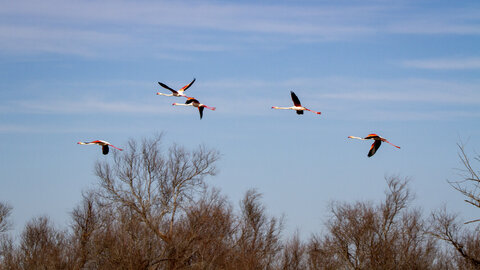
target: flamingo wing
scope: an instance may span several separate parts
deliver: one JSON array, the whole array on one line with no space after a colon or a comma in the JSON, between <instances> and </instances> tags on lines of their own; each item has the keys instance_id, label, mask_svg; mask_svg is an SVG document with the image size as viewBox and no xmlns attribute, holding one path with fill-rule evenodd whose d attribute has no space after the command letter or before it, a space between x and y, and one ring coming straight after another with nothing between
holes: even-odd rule
<instances>
[{"instance_id":1,"label":"flamingo wing","mask_svg":"<svg viewBox=\"0 0 480 270\"><path fill-rule=\"evenodd\" d=\"M380 139L380 136L376 134L371 134L367 135L364 139Z\"/></svg>"},{"instance_id":2,"label":"flamingo wing","mask_svg":"<svg viewBox=\"0 0 480 270\"><path fill-rule=\"evenodd\" d=\"M299 115L303 115L304 113L304 111L300 110L296 110L296 113Z\"/></svg>"},{"instance_id":3,"label":"flamingo wing","mask_svg":"<svg viewBox=\"0 0 480 270\"><path fill-rule=\"evenodd\" d=\"M175 90L171 88L165 84L160 82L157 83L164 88L165 88L171 91L175 94L179 93Z\"/></svg>"},{"instance_id":4,"label":"flamingo wing","mask_svg":"<svg viewBox=\"0 0 480 270\"><path fill-rule=\"evenodd\" d=\"M188 89L195 81L196 79L195 78L191 81L193 82L191 82L183 87L184 88L182 88L178 91L184 91Z\"/></svg>"},{"instance_id":5,"label":"flamingo wing","mask_svg":"<svg viewBox=\"0 0 480 270\"><path fill-rule=\"evenodd\" d=\"M102 151L103 155L107 155L109 152L109 146L107 145L103 145L102 147Z\"/></svg>"},{"instance_id":6,"label":"flamingo wing","mask_svg":"<svg viewBox=\"0 0 480 270\"><path fill-rule=\"evenodd\" d=\"M370 150L368 154L368 158L369 157L373 156L381 145L381 141L379 140L375 140L373 144L371 146Z\"/></svg>"},{"instance_id":7,"label":"flamingo wing","mask_svg":"<svg viewBox=\"0 0 480 270\"><path fill-rule=\"evenodd\" d=\"M184 103L187 104L191 104L191 103L195 104L195 103L199 104L199 101L194 98L188 98L186 102Z\"/></svg>"},{"instance_id":8,"label":"flamingo wing","mask_svg":"<svg viewBox=\"0 0 480 270\"><path fill-rule=\"evenodd\" d=\"M198 107L200 115L200 119L202 119L203 115L203 113L204 107L202 106L200 107Z\"/></svg>"},{"instance_id":9,"label":"flamingo wing","mask_svg":"<svg viewBox=\"0 0 480 270\"><path fill-rule=\"evenodd\" d=\"M300 101L296 95L292 90L291 92L291 97L293 102L295 106L299 107L301 106L301 102Z\"/></svg>"}]
</instances>

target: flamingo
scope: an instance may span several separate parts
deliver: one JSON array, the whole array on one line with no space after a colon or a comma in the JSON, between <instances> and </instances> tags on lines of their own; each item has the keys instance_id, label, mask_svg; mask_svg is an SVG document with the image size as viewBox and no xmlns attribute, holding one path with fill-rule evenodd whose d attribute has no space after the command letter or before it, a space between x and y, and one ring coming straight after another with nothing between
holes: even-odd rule
<instances>
[{"instance_id":1,"label":"flamingo","mask_svg":"<svg viewBox=\"0 0 480 270\"><path fill-rule=\"evenodd\" d=\"M385 142L391 144L391 145L400 149L400 147L393 144L384 138L376 134L370 134L364 138L363 138L352 136L347 137L352 139L367 140L374 140L374 143L372 144L368 154L368 157L370 157L374 155L380 146L382 142Z\"/></svg>"},{"instance_id":2,"label":"flamingo","mask_svg":"<svg viewBox=\"0 0 480 270\"><path fill-rule=\"evenodd\" d=\"M123 149L115 147L115 146L106 141L100 140L94 140L96 141L86 142L79 142L76 144L87 145L92 144L96 144L102 146L102 152L105 156L106 155L109 153L109 146L110 146L118 150L123 151Z\"/></svg>"},{"instance_id":3,"label":"flamingo","mask_svg":"<svg viewBox=\"0 0 480 270\"><path fill-rule=\"evenodd\" d=\"M189 98L184 94L184 91L188 89L195 81L196 79L194 78L190 83L184 86L184 87L177 91L171 88L165 84L158 82L159 85L171 91L173 93L171 94L166 94L158 92L156 93L157 95L170 96L174 96L179 97L181 96Z\"/></svg>"},{"instance_id":4,"label":"flamingo","mask_svg":"<svg viewBox=\"0 0 480 270\"><path fill-rule=\"evenodd\" d=\"M181 103L174 103L171 105L184 106L191 106L195 107L199 109L200 117L201 120L203 116L203 112L204 108L206 108L212 110L216 110L216 108L214 107L210 107L204 104L201 104L197 99L190 97L188 97L187 102L186 100L185 104Z\"/></svg>"},{"instance_id":5,"label":"flamingo","mask_svg":"<svg viewBox=\"0 0 480 270\"><path fill-rule=\"evenodd\" d=\"M321 112L318 112L314 111L302 106L300 101L296 95L292 90L291 93L291 97L294 104L294 106L290 107L281 107L273 106L272 109L282 109L291 110L295 110L297 114L302 115L303 115L303 111L309 111L317 114L321 114Z\"/></svg>"}]
</instances>

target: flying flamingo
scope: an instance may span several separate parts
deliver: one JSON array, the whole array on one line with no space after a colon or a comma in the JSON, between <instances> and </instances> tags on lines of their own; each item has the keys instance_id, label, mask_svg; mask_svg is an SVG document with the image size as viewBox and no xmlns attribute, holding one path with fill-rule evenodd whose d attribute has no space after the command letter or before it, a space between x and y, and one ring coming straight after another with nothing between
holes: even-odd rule
<instances>
[{"instance_id":1,"label":"flying flamingo","mask_svg":"<svg viewBox=\"0 0 480 270\"><path fill-rule=\"evenodd\" d=\"M186 100L185 104L179 103L174 103L171 105L184 106L191 106L195 107L199 109L200 117L201 120L203 116L203 112L204 108L211 109L209 110L213 110L217 109L214 107L210 107L206 105L200 103L197 99L190 97L188 97L187 102Z\"/></svg>"},{"instance_id":2,"label":"flying flamingo","mask_svg":"<svg viewBox=\"0 0 480 270\"><path fill-rule=\"evenodd\" d=\"M388 141L384 138L376 134L370 134L364 138L363 138L352 136L347 137L352 139L367 140L374 140L374 142L371 146L370 150L368 154L368 157L370 157L374 155L380 146L382 142L385 142L390 144L395 147L400 148L400 147L393 144Z\"/></svg>"},{"instance_id":3,"label":"flying flamingo","mask_svg":"<svg viewBox=\"0 0 480 270\"><path fill-rule=\"evenodd\" d=\"M295 110L297 114L302 115L305 110L308 111L318 114L321 114L321 112L318 112L314 111L302 106L301 103L296 95L292 90L291 92L291 97L294 104L294 106L290 107L281 107L273 106L272 109L282 109L291 110Z\"/></svg>"},{"instance_id":4,"label":"flying flamingo","mask_svg":"<svg viewBox=\"0 0 480 270\"><path fill-rule=\"evenodd\" d=\"M106 155L109 153L109 146L110 146L121 151L123 151L123 149L118 148L106 141L100 140L94 140L96 141L86 142L79 142L76 144L87 145L92 144L96 144L102 146L102 152L105 156Z\"/></svg>"},{"instance_id":5,"label":"flying flamingo","mask_svg":"<svg viewBox=\"0 0 480 270\"><path fill-rule=\"evenodd\" d=\"M170 96L174 96L179 97L181 96L189 98L184 94L184 91L188 89L195 81L196 79L194 78L190 83L184 86L184 87L177 91L171 88L165 84L160 82L158 82L159 85L171 91L173 93L171 94L166 94L158 92L157 91L157 95Z\"/></svg>"}]
</instances>

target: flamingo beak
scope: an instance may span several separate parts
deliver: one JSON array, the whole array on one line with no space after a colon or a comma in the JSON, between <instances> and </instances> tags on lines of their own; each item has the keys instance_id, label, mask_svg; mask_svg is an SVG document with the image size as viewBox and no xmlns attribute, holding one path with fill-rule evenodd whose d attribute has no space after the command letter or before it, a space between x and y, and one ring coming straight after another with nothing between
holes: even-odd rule
<instances>
[{"instance_id":1,"label":"flamingo beak","mask_svg":"<svg viewBox=\"0 0 480 270\"><path fill-rule=\"evenodd\" d=\"M156 95L160 95L160 92L157 92Z\"/></svg>"}]
</instances>

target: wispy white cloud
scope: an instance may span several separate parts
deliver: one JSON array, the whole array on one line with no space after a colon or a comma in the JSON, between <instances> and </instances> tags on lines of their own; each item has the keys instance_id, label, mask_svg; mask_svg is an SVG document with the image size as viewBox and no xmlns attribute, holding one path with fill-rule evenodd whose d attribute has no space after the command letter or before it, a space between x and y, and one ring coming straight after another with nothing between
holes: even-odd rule
<instances>
[{"instance_id":1,"label":"wispy white cloud","mask_svg":"<svg viewBox=\"0 0 480 270\"><path fill-rule=\"evenodd\" d=\"M294 90L304 105L312 109L318 110L337 118L356 116L367 119L377 114L392 119L422 119L447 114L449 119L467 115L478 117L471 108L480 105L480 93L477 82L466 83L445 80L405 79L386 80L344 77L327 77L323 78L295 78L275 81L231 79L201 81L201 88L189 90L193 96L199 96L199 100L207 105L217 107L216 113L226 115L267 115L272 113L271 106L291 106L290 90ZM24 113L31 114L70 114L83 115L87 114L140 115L144 114L163 115L190 114L192 108L176 108L171 106L171 102L183 102L184 98L175 98L161 97L145 92L145 95L150 95L155 98L133 97L125 97L121 99L109 100L105 97L92 98L80 97L70 99L51 97L43 97L37 100L5 101L0 105L0 112L14 114ZM117 85L123 82L102 82L103 85ZM141 82L127 81L126 83L134 86L143 84Z\"/></svg>"},{"instance_id":2,"label":"wispy white cloud","mask_svg":"<svg viewBox=\"0 0 480 270\"><path fill-rule=\"evenodd\" d=\"M328 116L343 119L356 120L395 121L446 121L472 119L476 119L480 118L480 112L457 109L434 109L430 110L414 109L416 110L398 109L383 110L375 109L368 109L370 110L357 111L355 114L351 115L347 118L343 115L337 115L330 113Z\"/></svg>"},{"instance_id":3,"label":"wispy white cloud","mask_svg":"<svg viewBox=\"0 0 480 270\"><path fill-rule=\"evenodd\" d=\"M249 40L260 38L264 41L274 37L281 37L288 42L315 36L316 40L332 40L371 32L370 27L359 23L348 23L349 15L360 14L366 18L376 7L320 7L284 6L253 4L233 4L186 1L181 2L121 1L105 1L95 2L73 1L67 2L51 0L42 3L27 0L16 2L0 1L0 15L4 17L0 26L0 48L13 51L54 52L84 55L101 54L110 52L105 48L136 48L128 53L152 52L177 50L186 51L222 51L233 50L249 45ZM284 34L296 38L284 38Z\"/></svg>"},{"instance_id":4,"label":"wispy white cloud","mask_svg":"<svg viewBox=\"0 0 480 270\"><path fill-rule=\"evenodd\" d=\"M52 52L50 53L73 54L91 57L94 53L91 44L98 44L94 47L111 46L115 46L115 44L123 44L123 46L130 42L129 37L123 34L110 33L88 30L71 29L58 27L21 26L15 25L0 25L0 48L4 50L13 51Z\"/></svg>"},{"instance_id":5,"label":"wispy white cloud","mask_svg":"<svg viewBox=\"0 0 480 270\"><path fill-rule=\"evenodd\" d=\"M397 18L388 21L384 28L386 32L398 34L418 34L441 35L480 35L480 6L476 5L471 5L469 8L468 5L459 5L441 8L430 8L432 7L415 9L415 5L406 8L400 14L390 14Z\"/></svg>"},{"instance_id":6,"label":"wispy white cloud","mask_svg":"<svg viewBox=\"0 0 480 270\"><path fill-rule=\"evenodd\" d=\"M353 39L382 33L407 34L480 34L479 19L475 12L476 8L465 9L455 8L435 10L420 9L402 4L385 3L380 1L360 2L351 5L333 4L310 4L305 5L285 4L233 3L185 1L168 2L164 1L116 1L110 0L93 2L48 0L40 2L31 0L21 1L0 1L0 14L3 18L0 25L0 48L6 50L21 51L71 53L84 56L101 55L105 56L115 48L127 50L132 54L155 53L160 56L165 56L167 51L226 51L253 46L273 46L281 44L287 45L298 42L320 42Z\"/></svg>"},{"instance_id":7,"label":"wispy white cloud","mask_svg":"<svg viewBox=\"0 0 480 270\"><path fill-rule=\"evenodd\" d=\"M54 124L56 125L46 124L38 124L34 125L24 124L0 124L0 134L13 133L75 133L99 133L104 132L104 128L100 126L96 128L94 128L83 126L80 127L69 124L64 125ZM110 128L109 132L120 131L124 131L126 128Z\"/></svg>"},{"instance_id":8,"label":"wispy white cloud","mask_svg":"<svg viewBox=\"0 0 480 270\"><path fill-rule=\"evenodd\" d=\"M402 61L402 65L406 67L410 67L423 69L444 70L452 70L475 69L480 69L480 57L474 57L470 58L455 58L433 59L411 60Z\"/></svg>"},{"instance_id":9,"label":"wispy white cloud","mask_svg":"<svg viewBox=\"0 0 480 270\"><path fill-rule=\"evenodd\" d=\"M221 108L218 112L239 115L265 115L270 113L270 106L291 106L291 101L289 91L294 90L304 105L312 109L320 110L330 117L341 118L408 120L450 119L469 117L478 118L480 115L472 109L480 104L480 94L478 83L474 82L469 83L443 80L430 80L414 78L404 79L374 79L343 77L327 77L323 78L295 78L274 81L229 79L203 82L205 101Z\"/></svg>"},{"instance_id":10,"label":"wispy white cloud","mask_svg":"<svg viewBox=\"0 0 480 270\"><path fill-rule=\"evenodd\" d=\"M311 34L321 32L351 32L358 31L362 28L346 22L352 22L352 18L367 18L371 13L379 10L380 6L311 6L247 4L230 4L215 2L180 1L174 2L159 1L155 2L147 1L105 1L95 2L73 1L67 2L55 0L47 0L48 4L28 0L14 3L6 1L0 2L0 14L9 15L22 15L54 24L60 20L69 22L80 26L95 23L102 23L104 27L120 24L124 24L178 27L187 27L195 29L213 29L229 31L238 31L301 34ZM337 22L329 26L327 22Z\"/></svg>"},{"instance_id":11,"label":"wispy white cloud","mask_svg":"<svg viewBox=\"0 0 480 270\"><path fill-rule=\"evenodd\" d=\"M480 23L472 24L466 23L468 22L462 24L458 23L453 23L443 22L433 23L429 22L417 21L418 22L399 23L395 23L390 25L385 28L386 32L401 34L421 34L444 35L480 35ZM446 13L445 16L449 16Z\"/></svg>"},{"instance_id":12,"label":"wispy white cloud","mask_svg":"<svg viewBox=\"0 0 480 270\"><path fill-rule=\"evenodd\" d=\"M0 110L6 113L22 113L45 114L84 114L107 113L124 113L139 114L162 113L170 112L165 106L161 106L150 103L131 102L125 101L105 101L92 99L76 100L60 100L51 99L49 100L32 100L12 101L4 105L0 106Z\"/></svg>"},{"instance_id":13,"label":"wispy white cloud","mask_svg":"<svg viewBox=\"0 0 480 270\"><path fill-rule=\"evenodd\" d=\"M280 96L283 91L287 96L290 90L301 92L319 99L336 99L366 101L421 102L431 103L466 104L480 104L480 94L479 87L477 82L461 82L445 80L432 80L415 78L395 79L381 79L365 78L343 77L326 77L322 78L292 78L284 80L274 81L252 80L224 80L204 83L209 90L222 94L222 92L229 96L240 97L245 94L245 91L252 92L251 96L273 98L272 93L279 92L274 96Z\"/></svg>"}]
</instances>

